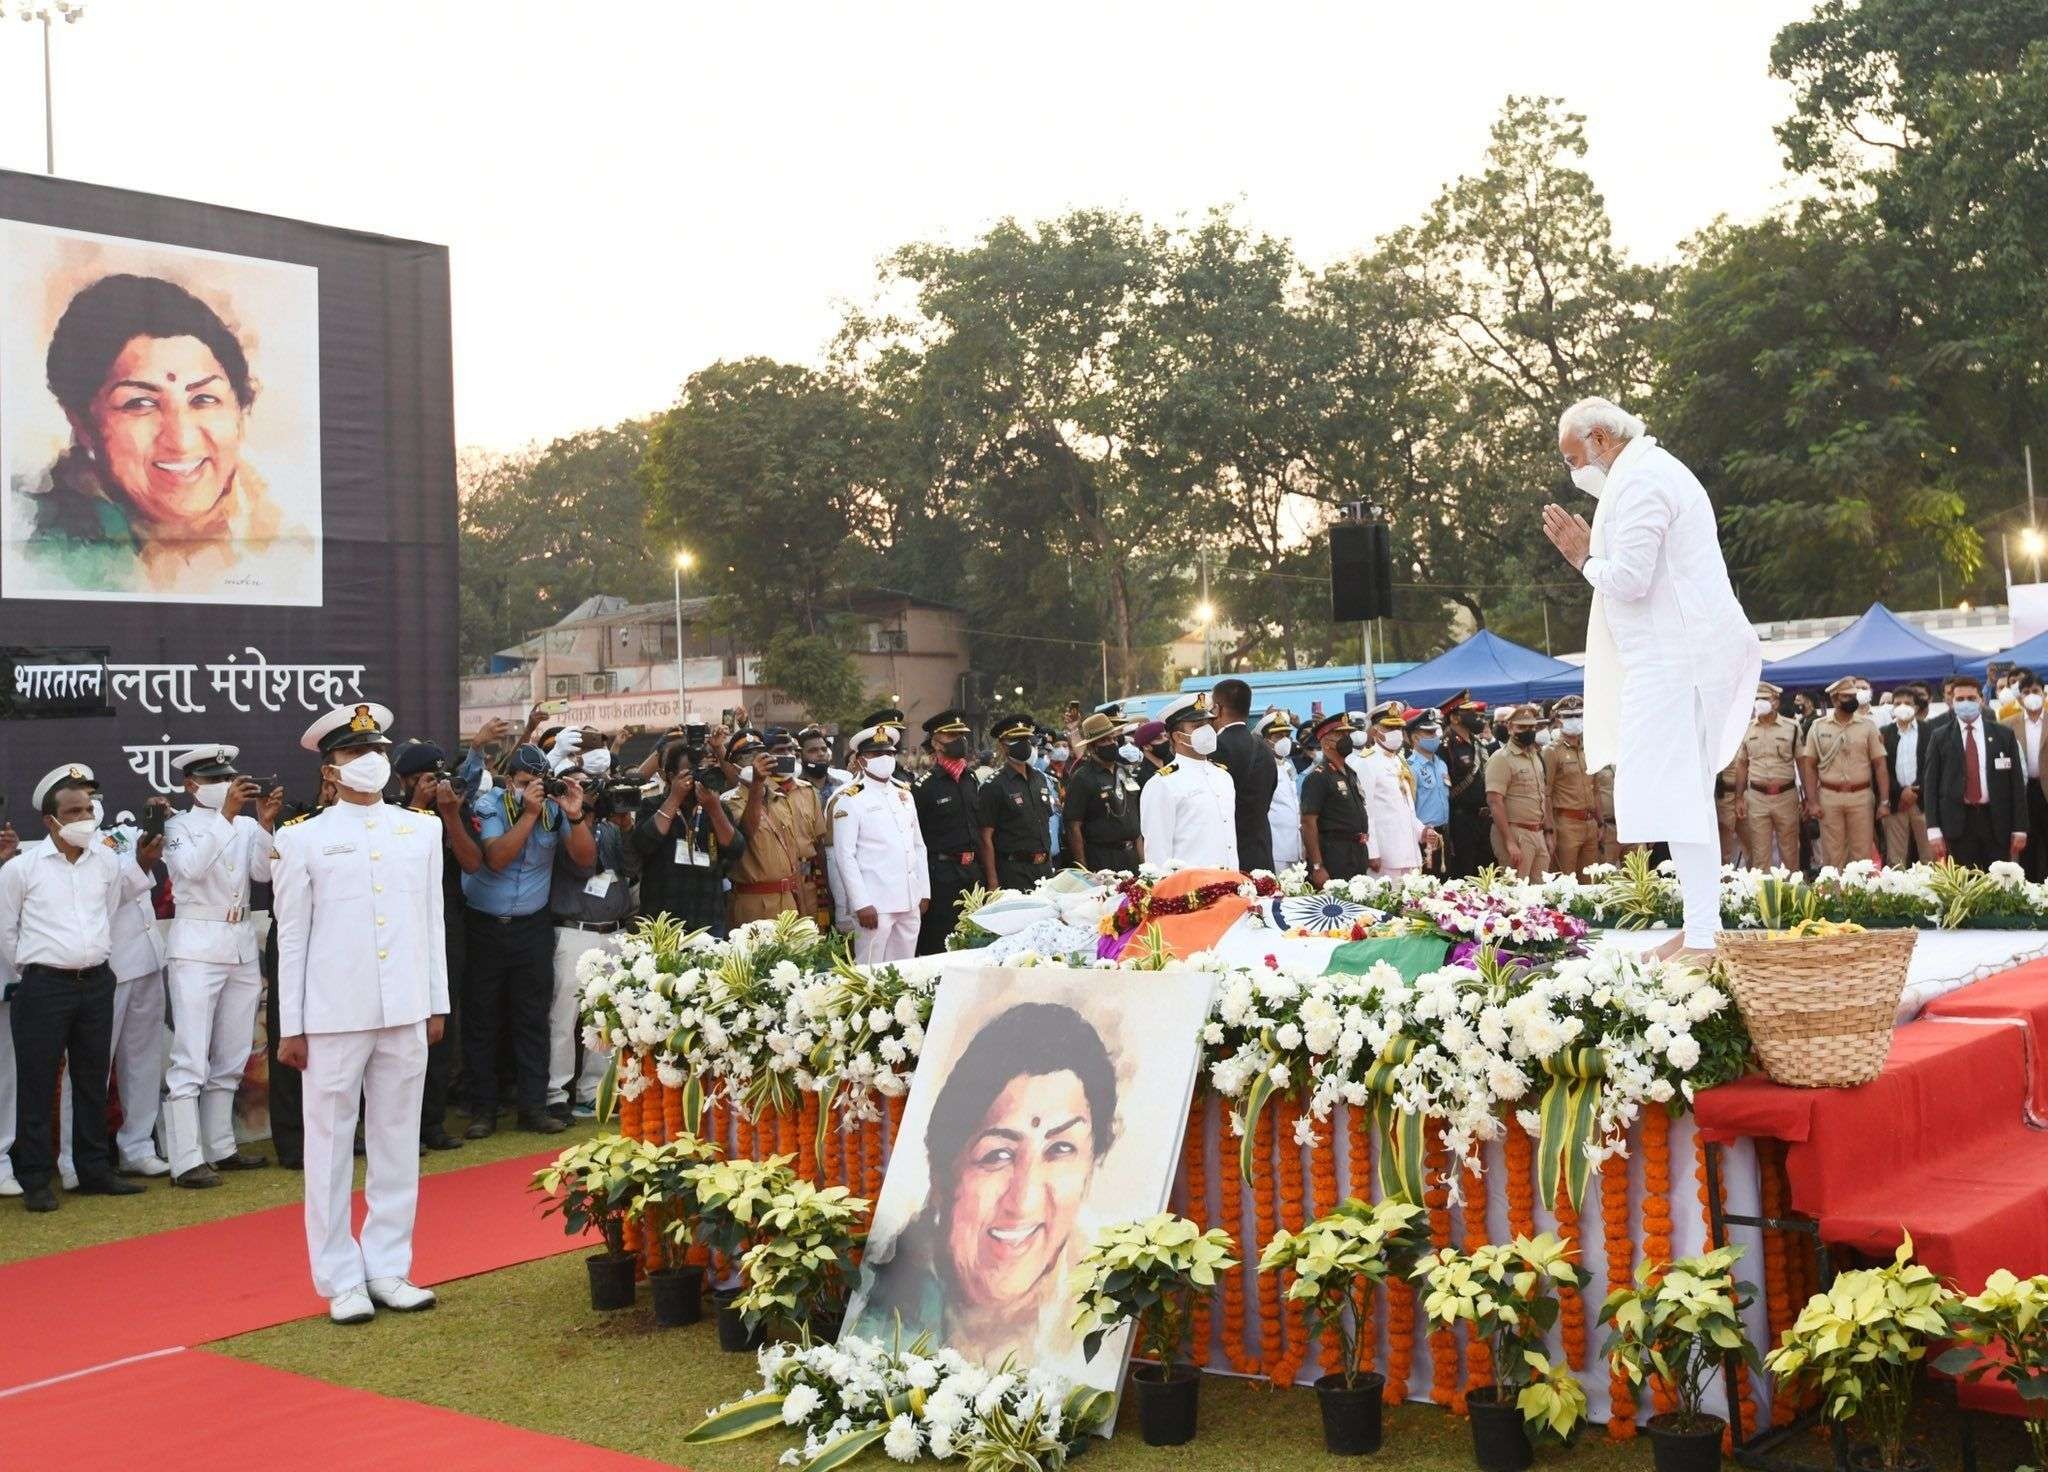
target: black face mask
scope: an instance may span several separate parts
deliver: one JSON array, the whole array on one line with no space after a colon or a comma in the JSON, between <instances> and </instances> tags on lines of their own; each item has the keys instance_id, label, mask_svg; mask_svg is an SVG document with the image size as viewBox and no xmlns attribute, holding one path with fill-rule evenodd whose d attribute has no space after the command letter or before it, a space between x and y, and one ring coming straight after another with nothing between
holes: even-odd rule
<instances>
[{"instance_id":1,"label":"black face mask","mask_svg":"<svg viewBox=\"0 0 2048 1472\"><path fill-rule=\"evenodd\" d=\"M1469 733L1476 735L1484 731L1485 723L1483 719L1475 715L1467 715L1462 718L1463 729Z\"/></svg>"},{"instance_id":2,"label":"black face mask","mask_svg":"<svg viewBox=\"0 0 2048 1472\"><path fill-rule=\"evenodd\" d=\"M805 775L815 781L824 778L829 770L829 762L805 762L803 768Z\"/></svg>"},{"instance_id":3,"label":"black face mask","mask_svg":"<svg viewBox=\"0 0 2048 1472\"><path fill-rule=\"evenodd\" d=\"M1835 702L1837 710L1844 713L1854 713L1858 708L1858 701L1853 694L1840 697Z\"/></svg>"},{"instance_id":4,"label":"black face mask","mask_svg":"<svg viewBox=\"0 0 2048 1472\"><path fill-rule=\"evenodd\" d=\"M1171 761L1173 757L1173 748L1170 741L1162 741L1152 745L1148 750L1161 763Z\"/></svg>"},{"instance_id":5,"label":"black face mask","mask_svg":"<svg viewBox=\"0 0 2048 1472\"><path fill-rule=\"evenodd\" d=\"M1512 740L1517 746L1527 747L1534 746L1536 739L1536 731L1531 729L1512 731Z\"/></svg>"},{"instance_id":6,"label":"black face mask","mask_svg":"<svg viewBox=\"0 0 2048 1472\"><path fill-rule=\"evenodd\" d=\"M959 759L964 757L966 753L966 742L964 738L954 738L939 742L936 749L939 755L952 759Z\"/></svg>"},{"instance_id":7,"label":"black face mask","mask_svg":"<svg viewBox=\"0 0 2048 1472\"><path fill-rule=\"evenodd\" d=\"M1032 743L1028 740L1016 740L1006 744L1005 749L1007 755L1011 760L1021 763L1028 763L1032 753Z\"/></svg>"}]
</instances>

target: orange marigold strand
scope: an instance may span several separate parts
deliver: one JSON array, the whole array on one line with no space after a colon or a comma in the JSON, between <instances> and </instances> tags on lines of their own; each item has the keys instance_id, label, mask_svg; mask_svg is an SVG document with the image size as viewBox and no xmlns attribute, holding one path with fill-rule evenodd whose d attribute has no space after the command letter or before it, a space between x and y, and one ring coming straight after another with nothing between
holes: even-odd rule
<instances>
[{"instance_id":1,"label":"orange marigold strand","mask_svg":"<svg viewBox=\"0 0 2048 1472\"><path fill-rule=\"evenodd\" d=\"M1672 1257L1671 1218L1670 1115L1662 1107L1650 1107L1643 1114L1644 1195L1642 1204L1644 1253L1653 1263L1668 1264ZM1652 1381L1653 1402L1659 1415L1676 1409L1675 1395L1660 1381Z\"/></svg>"},{"instance_id":2,"label":"orange marigold strand","mask_svg":"<svg viewBox=\"0 0 2048 1472\"><path fill-rule=\"evenodd\" d=\"M1349 1195L1362 1201L1373 1200L1371 1132L1366 1110L1345 1105L1345 1112L1348 1117L1349 1147L1348 1173ZM1371 1321L1357 1326L1360 1337L1360 1369L1372 1371L1376 1362L1379 1310L1376 1304Z\"/></svg>"},{"instance_id":3,"label":"orange marigold strand","mask_svg":"<svg viewBox=\"0 0 2048 1472\"><path fill-rule=\"evenodd\" d=\"M1513 1237L1533 1236L1535 1232L1535 1165L1533 1145L1530 1137L1517 1120L1511 1118L1506 1121L1504 1148L1509 1233Z\"/></svg>"},{"instance_id":4,"label":"orange marigold strand","mask_svg":"<svg viewBox=\"0 0 2048 1472\"><path fill-rule=\"evenodd\" d=\"M1448 1152L1443 1149L1441 1129L1432 1124L1428 1129L1424 1156L1425 1204L1428 1210L1432 1243L1437 1248L1453 1246L1448 1184L1444 1177L1448 1164ZM1437 1404L1449 1407L1459 1398L1460 1360L1457 1334L1448 1327L1435 1327L1429 1333L1432 1374L1432 1398Z\"/></svg>"},{"instance_id":5,"label":"orange marigold strand","mask_svg":"<svg viewBox=\"0 0 2048 1472\"><path fill-rule=\"evenodd\" d=\"M1305 1147L1296 1141L1296 1130L1304 1115L1296 1102L1290 1099L1276 1124L1281 1164L1284 1213L1282 1225L1291 1231L1298 1231L1314 1216L1314 1208L1309 1198L1309 1169L1305 1159ZM1280 1310L1287 1347L1283 1356L1282 1384L1293 1384L1307 1361L1310 1349L1306 1323L1295 1313L1283 1294ZM1292 1278L1289 1274L1286 1286L1291 1287Z\"/></svg>"},{"instance_id":6,"label":"orange marigold strand","mask_svg":"<svg viewBox=\"0 0 2048 1472\"><path fill-rule=\"evenodd\" d=\"M1791 1327L1800 1306L1794 1298L1784 1233L1766 1230L1763 1237L1763 1284L1769 1349L1776 1346L1785 1329ZM1760 1214L1768 1218L1782 1218L1785 1207L1784 1179L1777 1143L1760 1139L1756 1143L1760 1190ZM1772 1420L1775 1425L1785 1425L1795 1418L1797 1408L1794 1397L1781 1393L1773 1395Z\"/></svg>"},{"instance_id":7,"label":"orange marigold strand","mask_svg":"<svg viewBox=\"0 0 2048 1472\"><path fill-rule=\"evenodd\" d=\"M1337 1174L1337 1122L1333 1114L1325 1138L1313 1148L1311 1158L1314 1198L1310 1210L1317 1215L1327 1214L1340 1204L1342 1197ZM1342 1368L1341 1344L1333 1333L1321 1336L1318 1363L1320 1374L1338 1374ZM1369 1326L1361 1326L1361 1332L1369 1330Z\"/></svg>"},{"instance_id":8,"label":"orange marigold strand","mask_svg":"<svg viewBox=\"0 0 2048 1472\"><path fill-rule=\"evenodd\" d=\"M1693 1139L1695 1158L1695 1174L1702 1217L1708 1232L1708 1246L1712 1247L1711 1195L1709 1187L1707 1144L1696 1129ZM1743 1425L1753 1430L1756 1426L1756 1408L1753 1387L1746 1364L1738 1360L1735 1367L1738 1397L1742 1409ZM1734 1427L1724 1429L1723 1440L1724 1454L1732 1455Z\"/></svg>"},{"instance_id":9,"label":"orange marigold strand","mask_svg":"<svg viewBox=\"0 0 2048 1472\"><path fill-rule=\"evenodd\" d=\"M1461 1166L1462 1217L1464 1226L1463 1247L1468 1253L1488 1244L1490 1240L1486 1209L1486 1185L1481 1172L1469 1165ZM1465 1385L1453 1402L1453 1410L1461 1415L1466 1413L1466 1397L1470 1390L1493 1384L1493 1373L1489 1347L1484 1337L1468 1331L1465 1336Z\"/></svg>"},{"instance_id":10,"label":"orange marigold strand","mask_svg":"<svg viewBox=\"0 0 2048 1472\"><path fill-rule=\"evenodd\" d=\"M1282 1100L1272 1101L1261 1117L1257 1146L1266 1169L1255 1171L1252 1192L1258 1239L1261 1244L1271 1240L1278 1230L1279 1184L1271 1136L1276 1135ZM1272 1377L1278 1370L1283 1341L1279 1275L1259 1273L1254 1280L1259 1299L1259 1349L1255 1364L1255 1372Z\"/></svg>"},{"instance_id":11,"label":"orange marigold strand","mask_svg":"<svg viewBox=\"0 0 2048 1472\"><path fill-rule=\"evenodd\" d=\"M1387 1290L1388 1308L1388 1362L1383 1397L1385 1404L1398 1406L1406 1400L1412 1376L1416 1319L1416 1289L1410 1281L1390 1279Z\"/></svg>"},{"instance_id":12,"label":"orange marigold strand","mask_svg":"<svg viewBox=\"0 0 2048 1472\"><path fill-rule=\"evenodd\" d=\"M817 1183L821 1180L822 1163L818 1156L816 1136L819 1119L819 1097L812 1093L801 1093L795 1124L798 1172L803 1179Z\"/></svg>"},{"instance_id":13,"label":"orange marigold strand","mask_svg":"<svg viewBox=\"0 0 2048 1472\"><path fill-rule=\"evenodd\" d=\"M1238 1162L1239 1139L1228 1130L1229 1111L1224 1109L1225 1128L1218 1134L1222 1145L1219 1160L1221 1210L1224 1226L1246 1246L1239 1255L1241 1266L1224 1275L1223 1291L1224 1350L1227 1361L1236 1372L1246 1376L1256 1373L1256 1361L1248 1349L1246 1338L1247 1301L1259 1257L1264 1247L1266 1238L1246 1235L1244 1185Z\"/></svg>"},{"instance_id":14,"label":"orange marigold strand","mask_svg":"<svg viewBox=\"0 0 2048 1472\"><path fill-rule=\"evenodd\" d=\"M1587 1369L1588 1342L1586 1306L1583 1293L1576 1286L1562 1285L1560 1290L1561 1310L1560 1316L1561 1338L1567 1363L1575 1370ZM1583 1258L1583 1243L1580 1213L1560 1191L1554 1213L1560 1237L1569 1240Z\"/></svg>"},{"instance_id":15,"label":"orange marigold strand","mask_svg":"<svg viewBox=\"0 0 2048 1472\"><path fill-rule=\"evenodd\" d=\"M1298 1225L1300 1178L1299 1153L1291 1138L1292 1100L1282 1095L1272 1100L1263 1117L1263 1126L1270 1131L1271 1141L1265 1142L1276 1165L1270 1177L1259 1182L1261 1240L1269 1240L1282 1225L1291 1229ZM1260 1274L1260 1310L1261 1372L1277 1385L1287 1384L1288 1332L1285 1274ZM1295 1159L1291 1171L1288 1162L1290 1152Z\"/></svg>"},{"instance_id":16,"label":"orange marigold strand","mask_svg":"<svg viewBox=\"0 0 2048 1472\"><path fill-rule=\"evenodd\" d=\"M1607 1287L1610 1293L1633 1285L1634 1240L1630 1202L1630 1163L1626 1155L1614 1154L1600 1165L1600 1186ZM1635 1388L1624 1373L1610 1372L1611 1413L1606 1427L1609 1440L1628 1441L1637 1436Z\"/></svg>"},{"instance_id":17,"label":"orange marigold strand","mask_svg":"<svg viewBox=\"0 0 2048 1472\"><path fill-rule=\"evenodd\" d=\"M1206 1175L1206 1134L1207 1094L1198 1086L1192 1097L1183 1148L1183 1167L1185 1183L1185 1215L1205 1231L1214 1225L1210 1208ZM1193 1357L1197 1365L1206 1365L1210 1357L1212 1327L1217 1290L1194 1296L1192 1332Z\"/></svg>"}]
</instances>

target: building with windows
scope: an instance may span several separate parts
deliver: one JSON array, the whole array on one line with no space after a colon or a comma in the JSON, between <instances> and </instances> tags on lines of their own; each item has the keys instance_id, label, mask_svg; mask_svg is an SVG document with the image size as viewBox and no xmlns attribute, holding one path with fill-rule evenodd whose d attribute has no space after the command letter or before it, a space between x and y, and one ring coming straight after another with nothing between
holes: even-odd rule
<instances>
[{"instance_id":1,"label":"building with windows","mask_svg":"<svg viewBox=\"0 0 2048 1472\"><path fill-rule=\"evenodd\" d=\"M710 624L712 599L698 598L631 604L620 598L597 594L551 626L493 656L490 670L461 681L461 727L466 737L494 716L521 722L535 702L562 702L562 723L615 731L628 727L659 729L690 721L731 724L740 711L755 726L804 722L809 714L759 678L759 657ZM969 652L963 610L891 590L871 589L849 593L845 608L860 630L853 657L874 705L903 708L913 729L927 716L961 701L968 684Z\"/></svg>"}]
</instances>

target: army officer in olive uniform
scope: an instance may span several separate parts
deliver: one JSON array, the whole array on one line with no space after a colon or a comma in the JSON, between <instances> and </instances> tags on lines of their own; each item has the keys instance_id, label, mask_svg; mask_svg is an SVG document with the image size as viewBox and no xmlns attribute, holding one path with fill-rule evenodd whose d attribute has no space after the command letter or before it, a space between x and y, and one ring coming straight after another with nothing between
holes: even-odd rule
<instances>
[{"instance_id":1,"label":"army officer in olive uniform","mask_svg":"<svg viewBox=\"0 0 2048 1472\"><path fill-rule=\"evenodd\" d=\"M1324 717L1311 730L1323 760L1304 777L1300 797L1302 839L1311 883L1319 887L1332 879L1345 880L1367 872L1366 814L1363 797L1345 759L1351 749L1349 720L1343 712Z\"/></svg>"},{"instance_id":2,"label":"army officer in olive uniform","mask_svg":"<svg viewBox=\"0 0 2048 1472\"><path fill-rule=\"evenodd\" d=\"M981 787L978 804L979 844L984 880L989 888L1003 888L1029 893L1037 881L1050 876L1052 807L1047 784L1030 764L1036 724L1027 713L997 718L992 724L992 735L1002 749L1006 761Z\"/></svg>"},{"instance_id":3,"label":"army officer in olive uniform","mask_svg":"<svg viewBox=\"0 0 2048 1472\"><path fill-rule=\"evenodd\" d=\"M1063 809L1063 832L1075 864L1093 871L1135 871L1141 860L1140 829L1140 786L1135 776L1121 765L1117 753L1122 725L1107 714L1095 713L1081 722L1076 737L1080 759L1067 776Z\"/></svg>"},{"instance_id":4,"label":"army officer in olive uniform","mask_svg":"<svg viewBox=\"0 0 2048 1472\"><path fill-rule=\"evenodd\" d=\"M960 898L980 880L979 785L970 763L969 741L972 730L959 710L949 709L928 718L923 724L932 761L914 780L912 794L925 847L931 901L920 923L916 949L918 955L940 954L957 921Z\"/></svg>"}]
</instances>

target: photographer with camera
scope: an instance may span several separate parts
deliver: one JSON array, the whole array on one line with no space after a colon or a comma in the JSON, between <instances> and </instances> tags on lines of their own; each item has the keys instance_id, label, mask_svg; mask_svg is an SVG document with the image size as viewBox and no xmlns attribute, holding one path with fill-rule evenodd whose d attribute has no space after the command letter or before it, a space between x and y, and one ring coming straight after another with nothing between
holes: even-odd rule
<instances>
[{"instance_id":1,"label":"photographer with camera","mask_svg":"<svg viewBox=\"0 0 2048 1472\"><path fill-rule=\"evenodd\" d=\"M431 742L413 741L400 748L393 765L400 788L400 802L411 810L434 818L441 828L443 852L442 880L444 942L450 990L448 1020L440 1039L429 1044L420 1123L421 1148L447 1151L462 1148L463 1141L447 1133L446 1110L459 1047L461 979L466 965L466 933L461 877L483 867L483 853L463 816L461 791L449 774L441 747Z\"/></svg>"},{"instance_id":2,"label":"photographer with camera","mask_svg":"<svg viewBox=\"0 0 2048 1472\"><path fill-rule=\"evenodd\" d=\"M659 753L662 794L641 804L630 838L641 865L640 914L667 914L692 929L703 928L722 939L728 932L724 886L725 873L746 851L747 839L721 804L722 773L702 746L693 749L684 739L667 743Z\"/></svg>"},{"instance_id":3,"label":"photographer with camera","mask_svg":"<svg viewBox=\"0 0 2048 1472\"><path fill-rule=\"evenodd\" d=\"M580 990L578 962L590 950L615 950L635 909L634 884L640 869L639 856L627 839L641 791L636 783L606 784L587 770L564 773L568 785L583 789L586 808L593 816L594 859L583 860L566 844L556 851L549 903L554 922L553 987L549 1018L548 1113L565 1123L575 1116L593 1117L597 1088L604 1071L603 1053L592 1052L578 1065Z\"/></svg>"},{"instance_id":4,"label":"photographer with camera","mask_svg":"<svg viewBox=\"0 0 2048 1472\"><path fill-rule=\"evenodd\" d=\"M549 760L536 746L521 744L510 757L506 786L470 796L467 806L484 862L461 878L466 911L462 1057L472 1123L465 1134L471 1139L485 1139L496 1132L498 1107L497 1046L501 1025L510 1024L520 1128L544 1134L559 1133L567 1126L546 1110L551 1050L550 1017L554 987L554 926L549 906L557 849L563 849L580 865L595 866L597 847L582 786L549 776Z\"/></svg>"}]
</instances>

